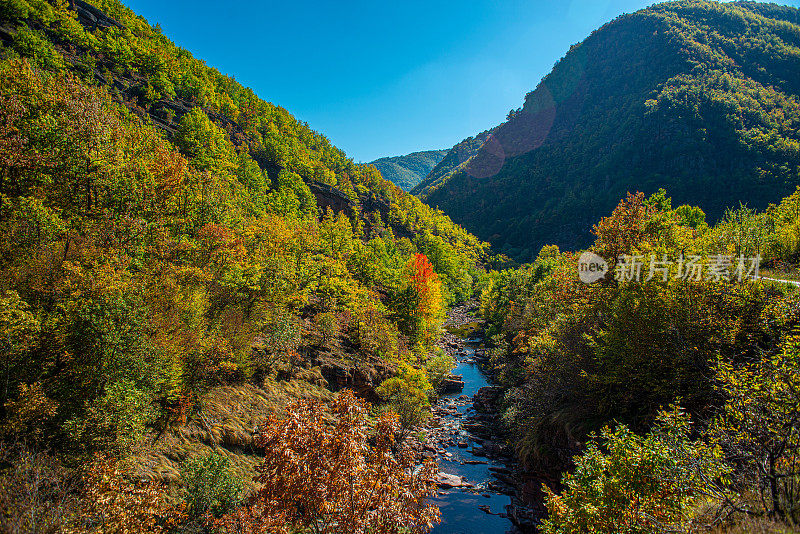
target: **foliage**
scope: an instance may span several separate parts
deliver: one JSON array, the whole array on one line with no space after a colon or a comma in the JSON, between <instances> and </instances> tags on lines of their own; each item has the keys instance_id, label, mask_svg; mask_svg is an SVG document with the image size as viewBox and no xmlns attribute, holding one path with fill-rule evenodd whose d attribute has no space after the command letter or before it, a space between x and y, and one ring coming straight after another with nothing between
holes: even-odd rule
<instances>
[{"instance_id":1,"label":"foliage","mask_svg":"<svg viewBox=\"0 0 800 534\"><path fill-rule=\"evenodd\" d=\"M98 457L88 469L85 478L85 486L78 511L79 523L67 532L82 533L96 532L111 533L138 532L155 534L169 532L183 517L182 510L169 504L165 493L159 485L151 482L134 483L126 480L124 469L120 464L107 458Z\"/></svg>"},{"instance_id":2,"label":"foliage","mask_svg":"<svg viewBox=\"0 0 800 534\"><path fill-rule=\"evenodd\" d=\"M543 521L542 530L546 534L593 533L624 534L659 532L684 532L690 525L692 516L698 505L708 498L707 485L727 471L720 460L721 451L690 439L690 425L688 416L676 408L660 413L651 431L644 437L637 435L622 424L615 429L604 428L599 436L600 442L593 440L576 460L575 470L563 477L564 491L559 497L545 487L548 518Z\"/></svg>"},{"instance_id":3,"label":"foliage","mask_svg":"<svg viewBox=\"0 0 800 534\"><path fill-rule=\"evenodd\" d=\"M242 499L243 485L241 481L236 479L230 472L228 458L215 451L204 457L193 458L185 463L182 476L189 514L195 517L200 517L207 513L219 517L231 511Z\"/></svg>"},{"instance_id":4,"label":"foliage","mask_svg":"<svg viewBox=\"0 0 800 534\"><path fill-rule=\"evenodd\" d=\"M436 188L445 181L448 175L475 155L491 133L489 129L477 135L465 139L450 149L438 163L424 176L424 179L414 186L411 190L412 193L423 198L432 190Z\"/></svg>"},{"instance_id":5,"label":"foliage","mask_svg":"<svg viewBox=\"0 0 800 534\"><path fill-rule=\"evenodd\" d=\"M438 390L442 383L450 374L455 367L456 363L453 357L439 349L437 355L429 359L425 365L431 385L434 390Z\"/></svg>"},{"instance_id":6,"label":"foliage","mask_svg":"<svg viewBox=\"0 0 800 534\"><path fill-rule=\"evenodd\" d=\"M0 471L0 515L3 519L1 531L10 533L23 532L62 532L69 526L77 504L78 498L74 491L77 482L75 477L55 458L43 452L36 452L21 446L2 446L0 450L0 457L3 467Z\"/></svg>"},{"instance_id":7,"label":"foliage","mask_svg":"<svg viewBox=\"0 0 800 534\"><path fill-rule=\"evenodd\" d=\"M674 208L663 190L651 196L628 195L611 214L595 226L596 242L590 250L610 260L612 273L593 285L578 280L577 254L562 253L553 247L544 247L533 264L492 274L480 305L494 346L489 349L491 367L505 388L502 421L514 439L519 458L531 467L553 465L573 473L565 476L566 491L560 498L550 492L550 532L688 531L710 523L721 527L763 521L789 526L795 522L797 475L794 465L797 448L796 334L792 333L798 323L798 296L791 286L738 277L688 276L679 261L688 257L715 259L720 254L765 254L771 260L781 257L773 244L781 226L793 224L783 213L792 213L793 196L761 213L740 206L714 227L704 223L700 211L687 205ZM654 446L666 422L658 407L678 402L684 406L704 431L692 433L693 442L683 422L683 453ZM654 476L638 459L658 458L697 467L712 459L725 477L693 470L702 477L676 479ZM646 259L638 279L613 279L614 263L622 254ZM670 258L663 276L648 276L647 257ZM671 502L667 496L679 494L666 487L633 484L671 481L688 500ZM601 428L604 442L584 445L585 438ZM613 422L621 424L615 432L608 429Z\"/></svg>"},{"instance_id":8,"label":"foliage","mask_svg":"<svg viewBox=\"0 0 800 534\"><path fill-rule=\"evenodd\" d=\"M725 395L726 401L709 430L725 447L729 456L740 466L737 473L739 485L756 495L744 495L745 502L737 507L756 515L759 511L774 519L787 520L796 523L800 520L800 338L795 334L788 338L780 352L749 365L735 366L725 360L717 363L718 386Z\"/></svg>"},{"instance_id":9,"label":"foliage","mask_svg":"<svg viewBox=\"0 0 800 534\"><path fill-rule=\"evenodd\" d=\"M758 2L716 2L697 0L660 3L616 18L570 49L528 96L521 109L492 131L465 165L446 169L444 176L419 188L428 204L439 208L480 237L491 242L498 251L521 261L532 261L541 246L552 243L570 251L590 245L592 225L630 191L641 190L647 195L667 187L678 204L699 205L711 224L722 220L727 209L744 202L759 211L795 190L800 172L800 87L795 74L800 68L798 19L796 7L770 8Z\"/></svg>"},{"instance_id":10,"label":"foliage","mask_svg":"<svg viewBox=\"0 0 800 534\"><path fill-rule=\"evenodd\" d=\"M297 398L324 385L319 358L390 369L401 361L420 361L432 350L445 304L474 295L489 248L446 217L383 179L374 167L356 164L318 132L170 42L159 30L115 0L85 2L13 0L0 2L0 22L7 31L0 52L0 373L0 448L12 441L49 449L55 459L69 459L71 476L100 450L114 458L88 472L82 517L92 518L82 527L113 531L160 531L171 514L186 522L181 513L162 509L161 487L133 483L116 461L157 454L177 435L192 442L219 430L206 418L208 393L218 387L281 384ZM204 488L189 499L191 514L225 514L233 503L237 484L225 482L222 466L212 459L190 472ZM386 487L382 499L387 511L405 498ZM154 469L150 475L177 484L177 471ZM250 430L238 429L235 438L244 455ZM387 461L386 471L407 466ZM169 450L170 460L185 455ZM204 481L219 478L219 488Z\"/></svg>"},{"instance_id":11,"label":"foliage","mask_svg":"<svg viewBox=\"0 0 800 534\"><path fill-rule=\"evenodd\" d=\"M248 510L241 511L251 526L249 532L288 532L292 529L306 529L320 533L374 532L379 533L427 532L438 519L438 509L425 501L434 490L432 478L437 469L434 463L427 461L417 470L412 454L404 448L393 452L397 420L390 415L383 415L375 423L373 433L369 419L369 405L345 390L334 400L328 412L318 403L300 402L289 407L285 418L274 417L261 426L258 442L265 452L264 462L258 467L258 481L263 485L254 496ZM229 531L238 528L239 519L234 515L221 521ZM269 517L281 519L287 526L274 530L275 520Z\"/></svg>"},{"instance_id":12,"label":"foliage","mask_svg":"<svg viewBox=\"0 0 800 534\"><path fill-rule=\"evenodd\" d=\"M401 156L380 158L369 163L375 166L384 178L390 181L405 191L409 191L426 178L428 174L447 154L449 150L432 150L428 151L417 152Z\"/></svg>"},{"instance_id":13,"label":"foliage","mask_svg":"<svg viewBox=\"0 0 800 534\"><path fill-rule=\"evenodd\" d=\"M430 406L429 395L433 393L433 387L425 371L406 364L401 364L401 369L397 376L386 380L381 383L376 392L387 404L389 409L397 414L402 431L401 437L406 435L410 429L423 423L429 415Z\"/></svg>"}]
</instances>

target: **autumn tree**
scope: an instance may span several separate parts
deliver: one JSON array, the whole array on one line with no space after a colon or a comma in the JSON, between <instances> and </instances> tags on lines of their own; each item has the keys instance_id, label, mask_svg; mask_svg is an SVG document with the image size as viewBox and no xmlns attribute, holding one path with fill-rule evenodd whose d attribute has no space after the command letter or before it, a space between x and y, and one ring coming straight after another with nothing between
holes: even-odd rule
<instances>
[{"instance_id":1,"label":"autumn tree","mask_svg":"<svg viewBox=\"0 0 800 534\"><path fill-rule=\"evenodd\" d=\"M637 247L645 234L645 225L648 215L652 208L645 203L644 193L638 192L634 194L628 193L627 198L620 202L610 216L602 218L598 224L594 226L593 232L597 238L594 247L595 251L607 261L616 262L619 256L625 254L630 254L633 249Z\"/></svg>"},{"instance_id":2,"label":"autumn tree","mask_svg":"<svg viewBox=\"0 0 800 534\"><path fill-rule=\"evenodd\" d=\"M765 514L772 519L800 522L800 337L796 334L788 339L781 351L752 364L738 366L720 359L717 365L718 387L727 399L710 429L711 435L722 443L737 466L738 485L744 489L743 503L735 507L754 515Z\"/></svg>"},{"instance_id":3,"label":"autumn tree","mask_svg":"<svg viewBox=\"0 0 800 534\"><path fill-rule=\"evenodd\" d=\"M415 253L408 261L406 265L407 283L397 295L394 306L397 310L398 322L403 330L409 333L417 340L424 339L431 333L430 329L435 327L443 311L443 301L440 281L431 263L425 255L420 253Z\"/></svg>"},{"instance_id":4,"label":"autumn tree","mask_svg":"<svg viewBox=\"0 0 800 534\"><path fill-rule=\"evenodd\" d=\"M113 534L124 534L130 532L154 534L166 533L179 524L185 517L182 507L169 504L164 488L157 483L142 481L135 482L130 480L130 475L120 462L109 457L97 456L88 469L84 478L84 489L78 512L79 522L74 528L66 531L72 534L88 534L94 532Z\"/></svg>"},{"instance_id":5,"label":"autumn tree","mask_svg":"<svg viewBox=\"0 0 800 534\"><path fill-rule=\"evenodd\" d=\"M260 522L273 525L282 521L296 529L307 529L318 534L350 534L361 533L390 534L427 532L438 519L440 511L426 500L435 491L432 479L437 470L436 464L428 461L418 467L409 449L397 448L394 438L398 423L394 415L384 414L372 425L369 404L359 399L350 391L343 391L327 409L319 402L301 401L288 407L285 418L276 416L262 424L256 441L264 450L264 461L257 469L257 480L262 486L252 499L249 509L238 512L238 516L252 516L245 522L229 516L223 522L230 531L247 531L242 523Z\"/></svg>"}]
</instances>

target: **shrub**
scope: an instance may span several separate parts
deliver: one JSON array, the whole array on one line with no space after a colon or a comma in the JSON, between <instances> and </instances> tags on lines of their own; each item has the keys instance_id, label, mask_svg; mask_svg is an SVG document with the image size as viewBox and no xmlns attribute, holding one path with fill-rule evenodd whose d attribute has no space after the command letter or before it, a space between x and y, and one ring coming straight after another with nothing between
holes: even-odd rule
<instances>
[{"instance_id":1,"label":"shrub","mask_svg":"<svg viewBox=\"0 0 800 534\"><path fill-rule=\"evenodd\" d=\"M241 501L244 483L231 472L228 458L215 451L206 456L187 461L182 471L186 501L188 505L190 515L197 517L210 513L216 517L220 517L231 510Z\"/></svg>"},{"instance_id":2,"label":"shrub","mask_svg":"<svg viewBox=\"0 0 800 534\"><path fill-rule=\"evenodd\" d=\"M542 532L546 534L592 533L633 534L667 531L682 532L691 520L692 510L704 500L708 482L726 473L726 469L719 459L720 451L689 439L691 425L688 417L677 408L660 413L652 431L643 437L636 434L621 424L615 431L607 427L601 431L600 441L591 441L583 454L576 458L575 472L564 476L563 483L566 487L561 497L545 486L547 508L550 516L542 523Z\"/></svg>"}]
</instances>

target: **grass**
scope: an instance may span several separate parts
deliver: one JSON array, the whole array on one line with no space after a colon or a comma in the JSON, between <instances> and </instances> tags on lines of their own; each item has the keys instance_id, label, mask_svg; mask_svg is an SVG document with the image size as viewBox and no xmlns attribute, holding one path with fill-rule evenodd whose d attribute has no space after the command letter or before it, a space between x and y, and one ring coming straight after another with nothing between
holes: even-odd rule
<instances>
[{"instance_id":1,"label":"grass","mask_svg":"<svg viewBox=\"0 0 800 534\"><path fill-rule=\"evenodd\" d=\"M174 487L179 486L181 465L188 459L215 451L228 457L233 472L250 489L254 488L255 467L261 460L253 441L253 430L271 415L282 412L289 403L302 398L322 400L332 398L332 393L323 387L326 382L317 368L297 370L291 380L279 381L269 378L259 385L247 383L243 384L219 386L210 390L202 397L185 424L166 430L153 444L156 434L149 436L151 443L145 445L142 451L134 457L134 475L140 479L160 481Z\"/></svg>"}]
</instances>

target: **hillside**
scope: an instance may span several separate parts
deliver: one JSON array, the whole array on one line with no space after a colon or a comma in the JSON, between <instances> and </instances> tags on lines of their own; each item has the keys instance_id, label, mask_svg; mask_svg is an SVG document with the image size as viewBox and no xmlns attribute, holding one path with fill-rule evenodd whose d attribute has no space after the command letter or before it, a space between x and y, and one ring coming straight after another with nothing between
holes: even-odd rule
<instances>
[{"instance_id":1,"label":"hillside","mask_svg":"<svg viewBox=\"0 0 800 534\"><path fill-rule=\"evenodd\" d=\"M50 532L163 532L147 517L166 517L165 491L189 504L175 510L176 521L192 522L201 531L211 468L229 505L240 502L263 458L257 451L257 429L296 401L328 399L345 387L376 403L391 403L395 397L376 393L385 380L410 396L420 418L426 413L437 340L447 305L473 297L485 274L488 246L379 175L373 166L357 165L318 132L167 40L159 30L115 0L71 1L15 0L0 2L0 334L4 382L0 397L0 514L15 532L44 531L30 525L46 524ZM23 479L32 474L49 477L48 505L31 504ZM428 482L411 489L410 512L425 512ZM363 403L343 396L343 409L366 414ZM401 424L389 417L378 429L390 433ZM370 451L366 435L352 445ZM403 467L385 472L394 478L406 472ZM293 519L277 516L284 528Z\"/></svg>"},{"instance_id":2,"label":"hillside","mask_svg":"<svg viewBox=\"0 0 800 534\"><path fill-rule=\"evenodd\" d=\"M425 195L425 200L504 252L520 260L531 260L545 243L572 249L589 245L591 225L629 191L653 192L662 186L669 190L675 202L698 204L712 222L720 219L726 208L744 202L760 210L792 192L800 176L800 9L748 2L728 3L686 0L661 4L615 19L572 47L505 123L501 124L468 164Z\"/></svg>"},{"instance_id":3,"label":"hillside","mask_svg":"<svg viewBox=\"0 0 800 534\"><path fill-rule=\"evenodd\" d=\"M375 166L384 178L398 186L405 191L409 191L422 181L428 174L447 154L449 150L431 150L408 154L403 156L388 157L380 158L368 164Z\"/></svg>"},{"instance_id":4,"label":"hillside","mask_svg":"<svg viewBox=\"0 0 800 534\"><path fill-rule=\"evenodd\" d=\"M451 148L436 166L432 168L423 179L411 190L412 194L423 197L433 188L437 186L458 167L475 155L489 136L491 132L487 130L473 137L470 137L462 141Z\"/></svg>"}]
</instances>

